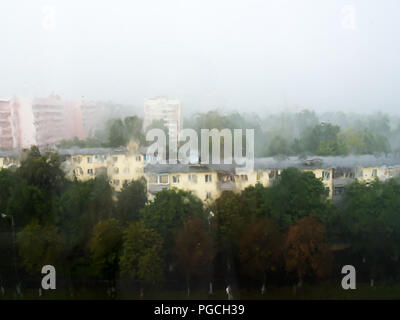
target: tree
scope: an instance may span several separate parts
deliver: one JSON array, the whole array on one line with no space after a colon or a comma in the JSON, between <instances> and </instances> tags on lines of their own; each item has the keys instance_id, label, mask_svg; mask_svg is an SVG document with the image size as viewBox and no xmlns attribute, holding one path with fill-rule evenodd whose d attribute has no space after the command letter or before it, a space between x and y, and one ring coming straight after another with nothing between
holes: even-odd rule
<instances>
[{"instance_id":1,"label":"tree","mask_svg":"<svg viewBox=\"0 0 400 320\"><path fill-rule=\"evenodd\" d=\"M237 256L239 240L245 220L245 212L241 202L240 195L230 191L223 191L221 195L214 202L211 206L211 210L215 215L211 222L216 236L216 241L218 252L218 258L222 259L226 267L224 273L228 280L233 279L234 263L235 259Z\"/></svg>"},{"instance_id":2,"label":"tree","mask_svg":"<svg viewBox=\"0 0 400 320\"><path fill-rule=\"evenodd\" d=\"M336 220L338 232L338 237L351 244L350 252L355 264L362 261L368 269L368 273L371 280L381 277L385 277L389 274L390 266L398 260L400 255L400 248L399 244L400 238L400 201L398 195L400 191L400 182L396 179L392 179L386 182L382 182L378 180L368 183L357 181L347 188L343 198L342 209Z\"/></svg>"},{"instance_id":3,"label":"tree","mask_svg":"<svg viewBox=\"0 0 400 320\"><path fill-rule=\"evenodd\" d=\"M161 236L156 232L143 226L140 222L132 222L124 232L124 240L122 253L120 261L121 274L126 275L135 280L140 282L141 286L141 296L143 293L144 285L159 282L163 277L164 262L163 259L163 241Z\"/></svg>"},{"instance_id":4,"label":"tree","mask_svg":"<svg viewBox=\"0 0 400 320\"><path fill-rule=\"evenodd\" d=\"M265 195L265 202L269 213L269 217L278 223L281 229L286 229L297 222L297 220L305 216L310 215L317 217L322 221L326 222L329 217L329 213L332 207L327 197L328 193L321 180L316 178L312 171L301 171L295 168L289 168L282 171L276 182L268 189Z\"/></svg>"},{"instance_id":5,"label":"tree","mask_svg":"<svg viewBox=\"0 0 400 320\"><path fill-rule=\"evenodd\" d=\"M55 224L58 222L59 208L59 198L56 194L49 193L45 190L37 186L30 184L25 180L18 180L19 185L11 189L11 193L7 203L7 207L6 212L12 212L15 219L15 222L18 228L20 228L30 223L35 218L38 222L38 223L43 225L48 223Z\"/></svg>"},{"instance_id":6,"label":"tree","mask_svg":"<svg viewBox=\"0 0 400 320\"><path fill-rule=\"evenodd\" d=\"M296 272L299 282L299 286L301 286L304 278L307 275L314 275L320 278L324 276L328 273L331 266L332 256L328 244L324 242L325 230L325 226L312 216L308 216L300 219L297 223L289 229L285 246L285 257L286 271L291 272Z\"/></svg>"},{"instance_id":7,"label":"tree","mask_svg":"<svg viewBox=\"0 0 400 320\"><path fill-rule=\"evenodd\" d=\"M193 275L198 275L198 276L206 274L210 267L214 254L214 249L212 239L206 230L206 226L203 220L197 217L190 217L185 223L182 229L175 234L175 255L178 267L178 269L185 275L187 288L187 294L190 295L190 280Z\"/></svg>"},{"instance_id":8,"label":"tree","mask_svg":"<svg viewBox=\"0 0 400 320\"><path fill-rule=\"evenodd\" d=\"M104 220L113 217L114 211L114 202L112 198L113 191L106 177L102 176L95 177L95 179L88 181L86 187L89 188L85 201L83 211L81 215L78 219L79 229L78 228L79 233L78 237L85 243L88 241L93 228L100 220Z\"/></svg>"},{"instance_id":9,"label":"tree","mask_svg":"<svg viewBox=\"0 0 400 320\"><path fill-rule=\"evenodd\" d=\"M346 146L342 140L337 137L340 131L340 127L329 123L323 122L313 127L309 127L303 131L301 139L303 146L304 151L310 152L314 154L323 155L337 155L346 154L347 152Z\"/></svg>"},{"instance_id":10,"label":"tree","mask_svg":"<svg viewBox=\"0 0 400 320\"><path fill-rule=\"evenodd\" d=\"M50 193L60 193L65 182L64 173L61 168L62 158L57 153L51 152L47 152L42 155L37 146L32 146L29 152L25 150L25 154L20 166L17 171L17 174L30 185L35 186Z\"/></svg>"},{"instance_id":11,"label":"tree","mask_svg":"<svg viewBox=\"0 0 400 320\"><path fill-rule=\"evenodd\" d=\"M120 255L122 246L122 229L116 219L111 218L111 219L100 221L94 228L92 237L89 243L89 246L93 263L98 270L100 274L108 280L114 287L116 276L118 271Z\"/></svg>"},{"instance_id":12,"label":"tree","mask_svg":"<svg viewBox=\"0 0 400 320\"><path fill-rule=\"evenodd\" d=\"M221 195L214 202L211 206L211 210L216 214L213 220L216 229L219 248L224 251L229 251L238 245L238 241L243 225L245 221L243 209L240 196L232 191L223 191Z\"/></svg>"},{"instance_id":13,"label":"tree","mask_svg":"<svg viewBox=\"0 0 400 320\"><path fill-rule=\"evenodd\" d=\"M127 224L133 221L138 221L140 217L140 210L143 209L147 201L146 179L142 178L128 184L124 185L121 191L118 195L118 200L116 206L116 213L119 219L123 224Z\"/></svg>"},{"instance_id":14,"label":"tree","mask_svg":"<svg viewBox=\"0 0 400 320\"><path fill-rule=\"evenodd\" d=\"M240 239L240 247L239 256L242 270L246 274L251 277L263 280L263 286L262 293L265 286L265 284L268 272L275 271L280 265L282 261L283 237L279 230L278 225L271 220L266 218L262 219L258 219L246 226Z\"/></svg>"},{"instance_id":15,"label":"tree","mask_svg":"<svg viewBox=\"0 0 400 320\"><path fill-rule=\"evenodd\" d=\"M269 145L268 151L268 155L270 156L281 155L286 155L290 154L289 144L288 143L285 138L284 138L279 135L275 135L272 139Z\"/></svg>"},{"instance_id":16,"label":"tree","mask_svg":"<svg viewBox=\"0 0 400 320\"><path fill-rule=\"evenodd\" d=\"M116 147L125 146L127 143L127 141L125 129L123 121L120 119L115 119L113 120L112 120L109 126L108 141L108 145L111 147Z\"/></svg>"},{"instance_id":17,"label":"tree","mask_svg":"<svg viewBox=\"0 0 400 320\"><path fill-rule=\"evenodd\" d=\"M132 139L133 139L141 144L145 143L145 137L143 131L143 120L137 116L136 115L134 116L130 116L125 118L124 121L124 125L126 133L125 134L127 138L127 142Z\"/></svg>"},{"instance_id":18,"label":"tree","mask_svg":"<svg viewBox=\"0 0 400 320\"><path fill-rule=\"evenodd\" d=\"M63 240L55 226L49 225L42 226L35 220L34 220L20 231L17 234L17 243L20 257L22 258L22 263L29 274L36 275L40 274L41 268L45 265L49 264L50 265L57 266L60 260Z\"/></svg>"},{"instance_id":19,"label":"tree","mask_svg":"<svg viewBox=\"0 0 400 320\"><path fill-rule=\"evenodd\" d=\"M146 205L141 211L142 221L146 227L155 230L164 239L166 252L165 252L167 263L171 263L172 253L172 249L174 244L174 240L173 238L176 231L182 228L186 219L192 216L197 216L205 219L202 201L190 192L176 189L169 190L164 190L157 193L154 200Z\"/></svg>"},{"instance_id":20,"label":"tree","mask_svg":"<svg viewBox=\"0 0 400 320\"><path fill-rule=\"evenodd\" d=\"M243 190L240 194L241 201L245 216L247 221L252 221L255 219L265 218L269 216L268 206L266 202L266 195L268 191L268 187L263 186L261 183L257 183L257 184L253 186L249 186Z\"/></svg>"},{"instance_id":21,"label":"tree","mask_svg":"<svg viewBox=\"0 0 400 320\"><path fill-rule=\"evenodd\" d=\"M60 207L59 198L63 189L66 184L64 173L60 167L62 160L56 153L50 152L42 154L36 146L32 146L30 150L24 150L20 167L16 169L14 176L15 181L12 188L8 189L9 195L6 212L13 212L17 227L22 227L29 223L32 219L37 219L40 224L57 224Z\"/></svg>"}]
</instances>

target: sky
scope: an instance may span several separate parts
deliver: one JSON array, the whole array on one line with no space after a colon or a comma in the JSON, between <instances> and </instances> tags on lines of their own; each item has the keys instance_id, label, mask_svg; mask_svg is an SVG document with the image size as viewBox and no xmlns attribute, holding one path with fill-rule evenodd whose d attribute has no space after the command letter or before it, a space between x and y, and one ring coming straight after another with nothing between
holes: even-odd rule
<instances>
[{"instance_id":1,"label":"sky","mask_svg":"<svg viewBox=\"0 0 400 320\"><path fill-rule=\"evenodd\" d=\"M0 0L0 97L21 96L47 96L54 92L64 99L78 99L110 101L142 107L145 99L162 95L180 99L185 111L204 111L216 108L244 112L277 112L284 109L293 110L308 108L318 112L331 111L371 112L380 111L397 114L400 109L400 18L400 2L396 0L334 0L248 0L244 1L228 0L84 0Z\"/></svg>"}]
</instances>

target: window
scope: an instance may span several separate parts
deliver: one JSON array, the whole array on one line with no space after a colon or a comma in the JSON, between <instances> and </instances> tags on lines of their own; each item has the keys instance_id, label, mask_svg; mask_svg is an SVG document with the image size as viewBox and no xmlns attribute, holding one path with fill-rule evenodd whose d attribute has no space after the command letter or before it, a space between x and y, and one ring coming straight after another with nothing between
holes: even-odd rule
<instances>
[{"instance_id":1,"label":"window","mask_svg":"<svg viewBox=\"0 0 400 320\"><path fill-rule=\"evenodd\" d=\"M100 162L101 163L105 162L105 158L104 155L95 155L95 158L96 162Z\"/></svg>"},{"instance_id":2,"label":"window","mask_svg":"<svg viewBox=\"0 0 400 320\"><path fill-rule=\"evenodd\" d=\"M118 174L119 172L119 168L117 167L115 167L113 171L114 171L114 174Z\"/></svg>"},{"instance_id":3,"label":"window","mask_svg":"<svg viewBox=\"0 0 400 320\"><path fill-rule=\"evenodd\" d=\"M119 186L120 182L120 180L114 180L113 182L115 186Z\"/></svg>"},{"instance_id":4,"label":"window","mask_svg":"<svg viewBox=\"0 0 400 320\"><path fill-rule=\"evenodd\" d=\"M141 156L139 155L140 156L136 156L136 161L139 162L141 161Z\"/></svg>"},{"instance_id":5,"label":"window","mask_svg":"<svg viewBox=\"0 0 400 320\"><path fill-rule=\"evenodd\" d=\"M149 183L157 183L157 176L153 175L150 175L149 178Z\"/></svg>"},{"instance_id":6,"label":"window","mask_svg":"<svg viewBox=\"0 0 400 320\"><path fill-rule=\"evenodd\" d=\"M277 170L271 170L271 172L270 170L268 174L269 178L269 179L273 179L277 177L278 175L278 174Z\"/></svg>"},{"instance_id":7,"label":"window","mask_svg":"<svg viewBox=\"0 0 400 320\"><path fill-rule=\"evenodd\" d=\"M205 182L208 183L212 182L212 175L210 174L206 174L205 177Z\"/></svg>"},{"instance_id":8,"label":"window","mask_svg":"<svg viewBox=\"0 0 400 320\"><path fill-rule=\"evenodd\" d=\"M340 195L344 193L344 187L335 187L334 190L334 195Z\"/></svg>"},{"instance_id":9,"label":"window","mask_svg":"<svg viewBox=\"0 0 400 320\"><path fill-rule=\"evenodd\" d=\"M178 175L174 176L172 176L172 183L174 183L175 184L180 182L180 176Z\"/></svg>"},{"instance_id":10,"label":"window","mask_svg":"<svg viewBox=\"0 0 400 320\"><path fill-rule=\"evenodd\" d=\"M248 176L246 175L241 175L242 182L243 181L248 181Z\"/></svg>"},{"instance_id":11,"label":"window","mask_svg":"<svg viewBox=\"0 0 400 320\"><path fill-rule=\"evenodd\" d=\"M118 157L114 156L116 157L111 158L113 159L113 162L117 162L118 161Z\"/></svg>"},{"instance_id":12,"label":"window","mask_svg":"<svg viewBox=\"0 0 400 320\"><path fill-rule=\"evenodd\" d=\"M323 180L329 180L330 178L330 172L328 171L324 171L323 170L322 175Z\"/></svg>"},{"instance_id":13,"label":"window","mask_svg":"<svg viewBox=\"0 0 400 320\"><path fill-rule=\"evenodd\" d=\"M188 178L190 182L195 183L197 183L197 175L193 174L189 174Z\"/></svg>"},{"instance_id":14,"label":"window","mask_svg":"<svg viewBox=\"0 0 400 320\"><path fill-rule=\"evenodd\" d=\"M377 177L377 169L373 169L372 173L372 177Z\"/></svg>"},{"instance_id":15,"label":"window","mask_svg":"<svg viewBox=\"0 0 400 320\"><path fill-rule=\"evenodd\" d=\"M74 157L73 160L74 162L79 163L81 162L81 157L77 156L79 157Z\"/></svg>"},{"instance_id":16,"label":"window","mask_svg":"<svg viewBox=\"0 0 400 320\"><path fill-rule=\"evenodd\" d=\"M167 175L163 175L159 176L159 183L162 184L168 184L169 182L169 176Z\"/></svg>"},{"instance_id":17,"label":"window","mask_svg":"<svg viewBox=\"0 0 400 320\"><path fill-rule=\"evenodd\" d=\"M87 157L87 163L92 163L92 157Z\"/></svg>"},{"instance_id":18,"label":"window","mask_svg":"<svg viewBox=\"0 0 400 320\"><path fill-rule=\"evenodd\" d=\"M87 172L89 175L93 175L93 169L88 169Z\"/></svg>"},{"instance_id":19,"label":"window","mask_svg":"<svg viewBox=\"0 0 400 320\"><path fill-rule=\"evenodd\" d=\"M206 200L211 200L212 199L212 195L211 192L207 192L206 195Z\"/></svg>"}]
</instances>

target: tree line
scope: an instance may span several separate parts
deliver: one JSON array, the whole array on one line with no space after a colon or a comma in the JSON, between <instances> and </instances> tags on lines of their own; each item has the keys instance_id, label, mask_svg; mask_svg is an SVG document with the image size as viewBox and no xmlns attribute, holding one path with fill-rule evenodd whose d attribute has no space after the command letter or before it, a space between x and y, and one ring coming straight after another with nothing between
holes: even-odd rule
<instances>
[{"instance_id":1,"label":"tree line","mask_svg":"<svg viewBox=\"0 0 400 320\"><path fill-rule=\"evenodd\" d=\"M255 129L255 156L260 157L275 156L316 155L327 156L331 155L366 154L384 154L400 151L400 118L381 113L367 115L347 114L342 112L321 114L308 110L297 112L285 112L263 115L233 112L225 113L215 110L203 113L198 113L184 120L184 127L196 129L200 135L200 129L226 128L231 129ZM77 139L62 141L58 146L65 148L74 146L83 147L113 147L126 146L132 138L142 145L146 145L145 134L143 127L143 120L135 115L120 119L109 119L103 128L99 128L95 134L84 141ZM159 128L166 130L162 120L153 122L147 130L153 128Z\"/></svg>"},{"instance_id":2,"label":"tree line","mask_svg":"<svg viewBox=\"0 0 400 320\"><path fill-rule=\"evenodd\" d=\"M17 233L18 269L24 274L39 278L42 265L49 264L56 266L57 274L69 279L72 287L75 279L85 278L106 280L109 287L115 287L118 279L129 279L138 283L141 297L148 288L162 286L172 280L183 285L190 296L194 282L204 288L217 279L240 288L265 291L269 285L294 285L301 288L303 282L316 283L322 279L336 279L341 277L340 270L343 265L350 264L358 269L357 279L361 281L397 281L399 276L400 230L400 179L392 179L386 182L374 181L368 184L356 181L348 188L339 204L335 206L327 197L327 192L321 180L316 178L312 172L303 172L293 168L286 169L270 187L259 184L248 187L240 193L225 191L207 207L200 199L188 191L174 189L158 192L152 202L147 199L146 182L142 179L125 184L121 192L114 192L104 175L88 181L67 181L60 167L63 159L59 155L49 152L41 154L35 146L26 153L20 167L0 170L0 211L13 216ZM9 256L11 241L2 241L0 275L3 280L11 273ZM0 227L3 233L10 230L9 221L2 219Z\"/></svg>"}]
</instances>

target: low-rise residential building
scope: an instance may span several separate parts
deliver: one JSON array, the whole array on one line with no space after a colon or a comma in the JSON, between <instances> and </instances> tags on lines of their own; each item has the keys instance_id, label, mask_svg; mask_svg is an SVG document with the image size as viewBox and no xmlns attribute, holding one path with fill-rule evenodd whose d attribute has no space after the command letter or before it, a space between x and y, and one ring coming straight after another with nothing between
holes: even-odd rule
<instances>
[{"instance_id":1,"label":"low-rise residential building","mask_svg":"<svg viewBox=\"0 0 400 320\"><path fill-rule=\"evenodd\" d=\"M0 149L0 170L4 168L5 169L7 169L13 167L18 167L20 164L20 159L19 157L20 153L16 150L5 150L1 151Z\"/></svg>"},{"instance_id":2,"label":"low-rise residential building","mask_svg":"<svg viewBox=\"0 0 400 320\"><path fill-rule=\"evenodd\" d=\"M95 177L103 174L107 176L111 184L116 191L120 191L124 184L140 178L144 176L144 167L146 163L146 148L140 148L136 150L131 150L122 146L121 148L79 148L61 149L57 150L58 154L65 156L65 160L63 164L63 169L70 180L76 178L81 181L86 181Z\"/></svg>"},{"instance_id":3,"label":"low-rise residential building","mask_svg":"<svg viewBox=\"0 0 400 320\"><path fill-rule=\"evenodd\" d=\"M86 181L102 174L106 175L111 185L116 191L120 191L125 184L143 177L147 180L147 189L150 201L160 190L175 188L191 191L207 204L218 198L223 191L240 192L249 186L253 186L259 183L265 186L271 186L281 174L282 170L293 167L303 171L309 171L322 181L328 193L330 199L340 200L345 189L348 185L356 180L370 182L378 179L382 181L400 175L400 157L392 155L377 157L371 155L340 157L324 157L305 159L290 157L284 159L272 158L257 158L254 162L254 169L247 172L233 164L162 164L154 163L147 153L146 148L132 144L127 147L113 148L75 148L54 150L65 158L62 167L69 179L77 179L81 181ZM7 168L19 165L19 151L0 151L0 168Z\"/></svg>"},{"instance_id":4,"label":"low-rise residential building","mask_svg":"<svg viewBox=\"0 0 400 320\"><path fill-rule=\"evenodd\" d=\"M328 199L339 200L346 186L356 180L370 182L376 179L384 180L391 178L400 173L400 158L392 157L358 156L352 157L324 157L308 159L300 159L296 157L290 157L285 159L267 158L255 158L254 169L248 172L243 171L232 165L195 165L187 164L169 165L159 164L145 166L145 176L148 182L148 191L150 199L158 192L164 189L177 188L191 191L206 203L218 197L225 190L239 192L250 186L259 183L265 186L270 186L279 176L284 169L293 167L303 171L309 171L322 181L328 193Z\"/></svg>"}]
</instances>

